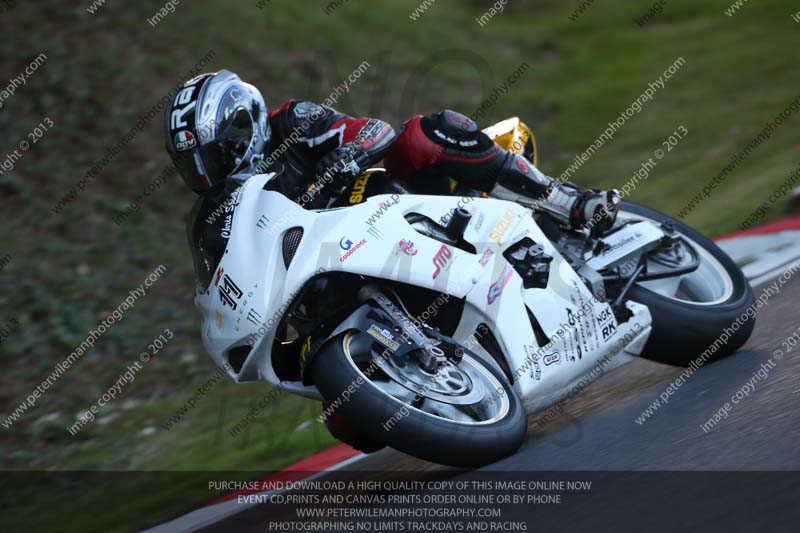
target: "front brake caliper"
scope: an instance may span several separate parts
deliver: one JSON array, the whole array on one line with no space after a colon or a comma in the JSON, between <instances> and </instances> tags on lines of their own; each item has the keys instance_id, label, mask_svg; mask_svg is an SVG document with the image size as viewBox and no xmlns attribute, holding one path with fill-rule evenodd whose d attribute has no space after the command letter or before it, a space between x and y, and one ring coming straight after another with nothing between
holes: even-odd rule
<instances>
[{"instance_id":1,"label":"front brake caliper","mask_svg":"<svg viewBox=\"0 0 800 533\"><path fill-rule=\"evenodd\" d=\"M363 300L371 299L395 320L398 325L403 328L407 337L421 349L415 351L422 367L427 371L434 372L447 360L442 349L437 346L440 342L429 339L414 322L385 295L378 289L369 285L362 288L358 297Z\"/></svg>"}]
</instances>

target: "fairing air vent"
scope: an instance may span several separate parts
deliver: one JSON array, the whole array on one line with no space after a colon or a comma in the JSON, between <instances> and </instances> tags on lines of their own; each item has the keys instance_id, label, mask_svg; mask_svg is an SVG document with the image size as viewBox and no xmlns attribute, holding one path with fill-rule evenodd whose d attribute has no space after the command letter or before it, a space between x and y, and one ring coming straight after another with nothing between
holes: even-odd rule
<instances>
[{"instance_id":1,"label":"fairing air vent","mask_svg":"<svg viewBox=\"0 0 800 533\"><path fill-rule=\"evenodd\" d=\"M289 229L285 234L282 245L283 258L285 267L288 269L291 262L301 242L304 232L303 228L299 227Z\"/></svg>"}]
</instances>

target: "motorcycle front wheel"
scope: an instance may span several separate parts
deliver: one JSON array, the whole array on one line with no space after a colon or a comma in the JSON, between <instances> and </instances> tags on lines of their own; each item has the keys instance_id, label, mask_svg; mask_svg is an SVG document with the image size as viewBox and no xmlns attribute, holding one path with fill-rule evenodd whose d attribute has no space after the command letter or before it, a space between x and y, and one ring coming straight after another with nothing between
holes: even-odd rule
<instances>
[{"instance_id":1,"label":"motorcycle front wheel","mask_svg":"<svg viewBox=\"0 0 800 533\"><path fill-rule=\"evenodd\" d=\"M500 372L466 352L458 363L447 361L435 372L426 371L413 354L398 356L381 349L373 337L357 331L350 331L334 338L318 353L311 367L314 382L331 409L341 409L354 425L373 439L410 455L433 462L458 467L477 467L491 463L514 453L522 444L526 431L526 417L519 397Z\"/></svg>"}]
</instances>

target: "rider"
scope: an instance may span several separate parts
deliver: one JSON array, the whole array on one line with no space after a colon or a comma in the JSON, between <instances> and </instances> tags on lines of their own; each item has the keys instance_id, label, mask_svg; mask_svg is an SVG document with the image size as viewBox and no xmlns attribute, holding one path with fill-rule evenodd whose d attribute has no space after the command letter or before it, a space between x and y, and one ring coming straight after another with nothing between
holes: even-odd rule
<instances>
[{"instance_id":1,"label":"rider","mask_svg":"<svg viewBox=\"0 0 800 533\"><path fill-rule=\"evenodd\" d=\"M257 173L276 173L266 187L295 200L303 194L316 176L344 161L340 173L359 175L363 169L382 160L396 137L393 128L387 123L378 119L348 117L328 107L306 101L290 100L277 110L269 112L260 91L229 71L223 70L217 73L201 75L188 81L172 96L165 110L166 147L176 168L188 186L200 196L194 207L188 230L199 285L205 290L225 250L235 205L234 191L248 178Z\"/></svg>"},{"instance_id":2,"label":"rider","mask_svg":"<svg viewBox=\"0 0 800 533\"><path fill-rule=\"evenodd\" d=\"M227 201L244 180L256 173L276 173L266 186L296 200L319 177L326 173L354 177L384 158L389 174L420 190L431 189L433 184L448 176L471 188L487 192L492 196L516 201L547 212L564 225L601 231L613 225L620 197L616 191L579 190L577 186L547 177L525 158L500 148L467 117L449 110L426 117L418 116L406 122L398 138L389 123L376 119L348 117L326 106L306 101L290 100L277 110L269 112L260 91L229 71L201 75L186 82L172 97L165 111L166 147L176 168L189 187L202 196L195 205L189 232L198 280L205 290L226 246L234 205Z\"/></svg>"}]
</instances>

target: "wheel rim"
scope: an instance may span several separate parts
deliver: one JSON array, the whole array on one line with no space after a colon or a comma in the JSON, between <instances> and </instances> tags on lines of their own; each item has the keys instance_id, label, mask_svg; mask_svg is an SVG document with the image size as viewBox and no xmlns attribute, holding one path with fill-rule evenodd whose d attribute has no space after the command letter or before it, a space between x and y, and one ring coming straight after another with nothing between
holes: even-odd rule
<instances>
[{"instance_id":1,"label":"wheel rim","mask_svg":"<svg viewBox=\"0 0 800 533\"><path fill-rule=\"evenodd\" d=\"M700 259L700 264L696 270L687 274L668 278L637 283L637 285L669 299L692 305L705 306L717 305L728 301L733 294L734 288L732 277L725 267L706 249L689 236L676 229L683 239L687 241L697 253ZM641 215L628 212L620 212L618 218L622 220L644 220L660 225L660 221Z\"/></svg>"},{"instance_id":2,"label":"wheel rim","mask_svg":"<svg viewBox=\"0 0 800 533\"><path fill-rule=\"evenodd\" d=\"M385 394L406 407L427 416L458 424L471 426L491 424L505 417L511 409L508 396L501 382L476 359L465 353L458 365L446 361L438 373L432 374L423 370L413 355L396 357L392 354L382 358L381 354L371 347L369 356L353 354L350 346L357 333L350 332L343 338L343 349L348 363L364 378ZM364 369L375 364L382 372L365 373ZM390 363L378 363L379 358Z\"/></svg>"}]
</instances>

